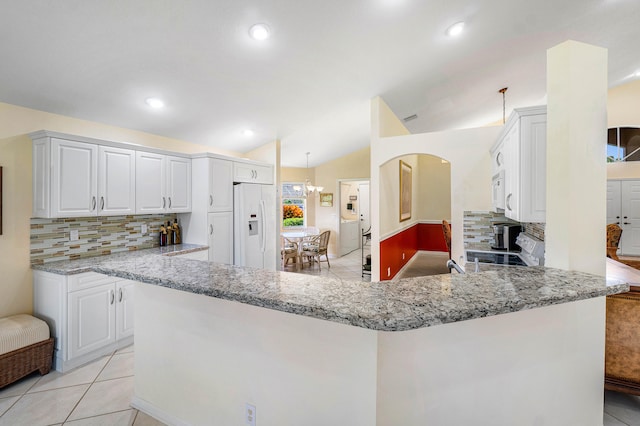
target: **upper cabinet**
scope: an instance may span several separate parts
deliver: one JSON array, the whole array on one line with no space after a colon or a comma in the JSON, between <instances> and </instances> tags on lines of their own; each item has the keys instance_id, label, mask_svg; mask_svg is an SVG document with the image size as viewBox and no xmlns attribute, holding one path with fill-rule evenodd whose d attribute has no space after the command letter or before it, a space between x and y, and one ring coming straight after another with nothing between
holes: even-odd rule
<instances>
[{"instance_id":1,"label":"upper cabinet","mask_svg":"<svg viewBox=\"0 0 640 426\"><path fill-rule=\"evenodd\" d=\"M273 184L273 167L269 165L263 165L251 163L237 162L233 162L233 182L248 183Z\"/></svg>"},{"instance_id":2,"label":"upper cabinet","mask_svg":"<svg viewBox=\"0 0 640 426\"><path fill-rule=\"evenodd\" d=\"M191 212L191 160L187 158L163 155L155 153L138 151L136 155L136 214L149 214L171 212Z\"/></svg>"},{"instance_id":3,"label":"upper cabinet","mask_svg":"<svg viewBox=\"0 0 640 426\"><path fill-rule=\"evenodd\" d=\"M494 174L499 171L500 167L504 167L504 212L506 217L519 222L545 222L546 208L546 106L516 109L509 118L498 140L491 150Z\"/></svg>"},{"instance_id":4,"label":"upper cabinet","mask_svg":"<svg viewBox=\"0 0 640 426\"><path fill-rule=\"evenodd\" d=\"M130 215L138 213L187 212L191 210L191 179L190 158L176 157L130 149L124 144L118 144L78 137L74 140L68 135L55 134L48 132L38 132L31 135L33 142L33 216L49 218L62 217L82 217L100 215Z\"/></svg>"}]
</instances>

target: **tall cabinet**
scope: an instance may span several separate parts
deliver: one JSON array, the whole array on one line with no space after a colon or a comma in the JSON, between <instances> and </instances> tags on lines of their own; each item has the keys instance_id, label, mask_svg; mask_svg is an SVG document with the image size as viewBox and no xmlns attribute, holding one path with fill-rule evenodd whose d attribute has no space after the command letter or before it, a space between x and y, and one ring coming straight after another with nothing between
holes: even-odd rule
<instances>
[{"instance_id":1,"label":"tall cabinet","mask_svg":"<svg viewBox=\"0 0 640 426\"><path fill-rule=\"evenodd\" d=\"M183 238L190 243L209 245L209 261L226 264L233 264L233 161L207 154L196 158L192 158L192 213L188 215L182 215Z\"/></svg>"}]
</instances>

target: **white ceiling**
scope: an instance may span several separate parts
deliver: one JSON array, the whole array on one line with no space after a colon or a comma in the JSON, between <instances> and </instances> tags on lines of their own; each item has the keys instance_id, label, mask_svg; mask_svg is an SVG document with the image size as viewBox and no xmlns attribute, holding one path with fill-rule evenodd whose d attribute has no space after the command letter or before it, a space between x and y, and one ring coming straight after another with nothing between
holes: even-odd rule
<instances>
[{"instance_id":1,"label":"white ceiling","mask_svg":"<svg viewBox=\"0 0 640 426\"><path fill-rule=\"evenodd\" d=\"M311 167L362 148L369 144L369 99L380 94L399 117L419 115L406 126L414 133L482 125L502 119L502 99L497 89L508 85L507 109L545 102L545 50L569 38L609 48L609 86L629 81L629 76L640 70L639 38L640 4L639 0L455 0L439 1L417 0L114 0L94 2L79 0L0 0L0 101L245 153L276 138L282 139L282 165L304 168L309 150ZM257 21L269 24L273 36L260 43L248 37L248 28ZM466 21L465 33L456 39L445 37L445 28L458 21ZM167 106L161 110L150 110L143 101L152 95L164 99ZM252 138L241 134L246 127L256 131Z\"/></svg>"}]
</instances>

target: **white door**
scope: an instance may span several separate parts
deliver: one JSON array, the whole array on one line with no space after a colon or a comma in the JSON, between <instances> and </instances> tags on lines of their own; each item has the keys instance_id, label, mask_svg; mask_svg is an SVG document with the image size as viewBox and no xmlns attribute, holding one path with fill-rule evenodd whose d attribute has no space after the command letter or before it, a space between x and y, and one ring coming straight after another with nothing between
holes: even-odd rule
<instances>
[{"instance_id":1,"label":"white door","mask_svg":"<svg viewBox=\"0 0 640 426\"><path fill-rule=\"evenodd\" d=\"M136 200L135 192L136 188L135 181L135 151L127 149L115 148L103 146L99 146L99 157L98 168L99 172L98 181L98 193L99 197L98 204L98 215L104 215L135 214L136 208L135 204Z\"/></svg>"},{"instance_id":2,"label":"white door","mask_svg":"<svg viewBox=\"0 0 640 426\"><path fill-rule=\"evenodd\" d=\"M135 282L130 280L124 280L116 282L116 341L134 334L134 292Z\"/></svg>"},{"instance_id":3,"label":"white door","mask_svg":"<svg viewBox=\"0 0 640 426\"><path fill-rule=\"evenodd\" d=\"M165 155L136 151L136 214L143 214L162 213L166 211L167 200L166 199L166 180Z\"/></svg>"},{"instance_id":4,"label":"white door","mask_svg":"<svg viewBox=\"0 0 640 426\"><path fill-rule=\"evenodd\" d=\"M622 181L621 186L621 204L622 222L621 226L623 230L620 243L621 254L626 255L631 255L635 256L640 255L640 181Z\"/></svg>"},{"instance_id":5,"label":"white door","mask_svg":"<svg viewBox=\"0 0 640 426\"><path fill-rule=\"evenodd\" d=\"M208 260L212 262L224 264L233 264L233 212L230 211L226 212L208 213L208 239L209 253Z\"/></svg>"},{"instance_id":6,"label":"white door","mask_svg":"<svg viewBox=\"0 0 640 426\"><path fill-rule=\"evenodd\" d=\"M358 210L360 214L360 220L361 230L364 231L368 230L371 224L370 219L370 186L369 181L365 183L360 183L358 189L359 196L358 203Z\"/></svg>"},{"instance_id":7,"label":"white door","mask_svg":"<svg viewBox=\"0 0 640 426\"><path fill-rule=\"evenodd\" d=\"M73 292L68 294L69 321L68 325L70 338L69 345L69 360L115 342L115 293L113 284L109 284Z\"/></svg>"},{"instance_id":8,"label":"white door","mask_svg":"<svg viewBox=\"0 0 640 426\"><path fill-rule=\"evenodd\" d=\"M97 185L98 145L90 144L53 138L51 146L52 164L51 172L52 176L51 199L52 217L91 216L95 216L97 211Z\"/></svg>"},{"instance_id":9,"label":"white door","mask_svg":"<svg viewBox=\"0 0 640 426\"><path fill-rule=\"evenodd\" d=\"M167 156L167 161L167 207L169 211L176 212L191 212L191 160L187 158Z\"/></svg>"},{"instance_id":10,"label":"white door","mask_svg":"<svg viewBox=\"0 0 640 426\"><path fill-rule=\"evenodd\" d=\"M210 191L208 203L208 212L233 211L233 164L231 161L218 159L209 159L209 187Z\"/></svg>"},{"instance_id":11,"label":"white door","mask_svg":"<svg viewBox=\"0 0 640 426\"><path fill-rule=\"evenodd\" d=\"M621 181L615 180L608 180L607 183L607 196L606 200L607 216L607 224L616 224L621 225Z\"/></svg>"}]
</instances>

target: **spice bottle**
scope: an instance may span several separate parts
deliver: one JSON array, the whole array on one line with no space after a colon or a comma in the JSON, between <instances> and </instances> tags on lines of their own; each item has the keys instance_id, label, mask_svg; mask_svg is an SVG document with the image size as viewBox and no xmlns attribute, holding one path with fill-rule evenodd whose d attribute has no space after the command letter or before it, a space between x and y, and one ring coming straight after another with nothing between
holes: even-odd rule
<instances>
[{"instance_id":1,"label":"spice bottle","mask_svg":"<svg viewBox=\"0 0 640 426\"><path fill-rule=\"evenodd\" d=\"M165 225L161 225L159 235L159 242L160 246L166 246L167 244L167 232L164 226Z\"/></svg>"},{"instance_id":2,"label":"spice bottle","mask_svg":"<svg viewBox=\"0 0 640 426\"><path fill-rule=\"evenodd\" d=\"M181 244L181 229L176 218L175 220L174 218L173 230L174 244Z\"/></svg>"},{"instance_id":3,"label":"spice bottle","mask_svg":"<svg viewBox=\"0 0 640 426\"><path fill-rule=\"evenodd\" d=\"M167 238L167 244L170 245L174 244L173 236L174 234L172 226L170 221L168 221L166 226Z\"/></svg>"}]
</instances>

